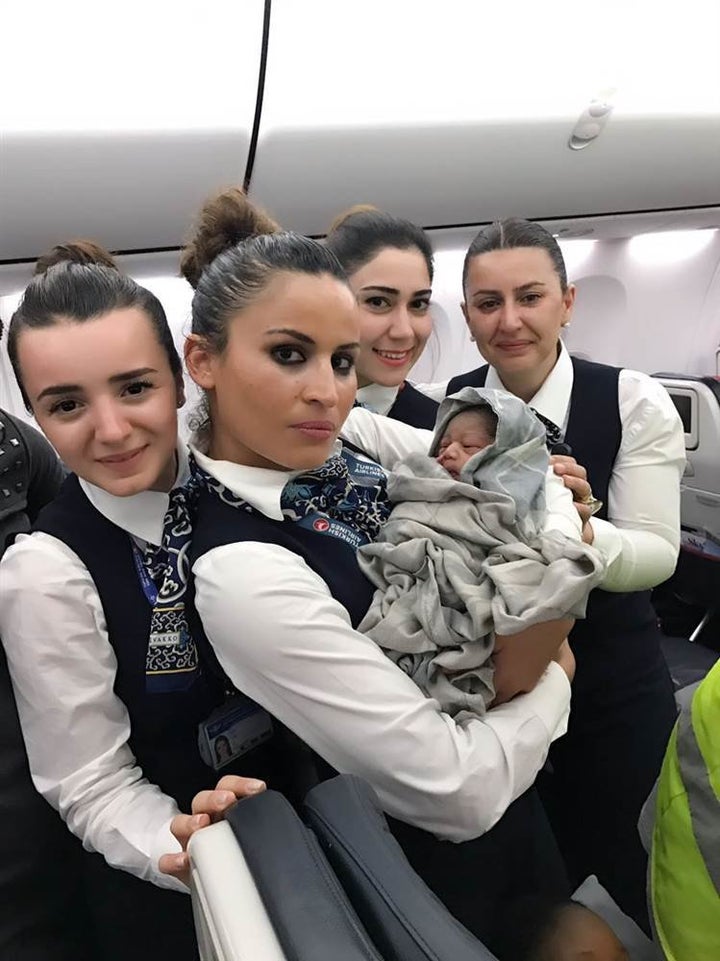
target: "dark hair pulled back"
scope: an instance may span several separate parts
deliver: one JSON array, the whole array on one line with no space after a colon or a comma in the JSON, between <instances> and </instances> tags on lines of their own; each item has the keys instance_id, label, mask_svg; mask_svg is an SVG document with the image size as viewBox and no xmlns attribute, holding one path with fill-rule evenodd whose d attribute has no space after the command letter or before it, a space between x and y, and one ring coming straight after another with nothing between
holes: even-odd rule
<instances>
[{"instance_id":1,"label":"dark hair pulled back","mask_svg":"<svg viewBox=\"0 0 720 961\"><path fill-rule=\"evenodd\" d=\"M387 213L369 205L356 205L338 216L330 227L326 241L327 248L333 252L349 276L353 274L385 249L416 250L424 257L431 283L434 275L434 266L432 246L425 231L414 223Z\"/></svg>"},{"instance_id":2,"label":"dark hair pulled back","mask_svg":"<svg viewBox=\"0 0 720 961\"><path fill-rule=\"evenodd\" d=\"M56 245L38 258L34 271L35 277L44 274L52 267L60 263L67 262L79 264L104 266L119 271L115 258L106 250L94 241L86 239L78 239Z\"/></svg>"},{"instance_id":3,"label":"dark hair pulled back","mask_svg":"<svg viewBox=\"0 0 720 961\"><path fill-rule=\"evenodd\" d=\"M476 256L497 250L533 247L545 250L550 257L554 270L558 277L563 293L567 288L567 274L563 255L555 238L541 224L517 218L512 218L496 222L482 229L473 240L464 258L462 281L464 291L466 285L470 262Z\"/></svg>"},{"instance_id":4,"label":"dark hair pulled back","mask_svg":"<svg viewBox=\"0 0 720 961\"><path fill-rule=\"evenodd\" d=\"M39 258L34 277L26 289L9 325L8 340L8 354L27 409L32 409L24 388L18 355L18 339L23 330L51 327L63 319L78 323L95 319L114 310L136 308L145 312L166 355L173 375L180 381L182 377L182 367L162 305L156 296L119 270L112 256L93 241L81 240L57 245Z\"/></svg>"},{"instance_id":5,"label":"dark hair pulled back","mask_svg":"<svg viewBox=\"0 0 720 961\"><path fill-rule=\"evenodd\" d=\"M192 306L192 333L202 336L210 350L220 353L226 348L230 321L257 298L278 272L302 273L314 276L328 275L347 285L347 277L335 255L318 242L294 233L282 231L272 218L253 204L239 188L229 188L208 201L201 211L196 229L181 258L181 272L195 289Z\"/></svg>"}]
</instances>

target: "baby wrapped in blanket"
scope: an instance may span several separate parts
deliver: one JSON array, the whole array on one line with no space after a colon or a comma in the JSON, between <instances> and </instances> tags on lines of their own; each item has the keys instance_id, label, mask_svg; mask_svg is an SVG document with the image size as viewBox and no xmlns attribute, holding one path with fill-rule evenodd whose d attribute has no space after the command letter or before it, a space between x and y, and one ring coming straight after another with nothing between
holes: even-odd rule
<instances>
[{"instance_id":1,"label":"baby wrapped in blanket","mask_svg":"<svg viewBox=\"0 0 720 961\"><path fill-rule=\"evenodd\" d=\"M523 401L504 391L466 387L440 404L430 455L410 454L388 477L388 492L395 505L376 542L360 548L357 558L365 574L377 588L372 603L358 629L372 637L427 695L436 698L449 715L483 714L494 697L492 656L495 633L509 636L535 624L559 618L584 616L589 592L601 581L604 569L599 551L557 530L546 529L546 478L549 466L544 427Z\"/></svg>"}]
</instances>

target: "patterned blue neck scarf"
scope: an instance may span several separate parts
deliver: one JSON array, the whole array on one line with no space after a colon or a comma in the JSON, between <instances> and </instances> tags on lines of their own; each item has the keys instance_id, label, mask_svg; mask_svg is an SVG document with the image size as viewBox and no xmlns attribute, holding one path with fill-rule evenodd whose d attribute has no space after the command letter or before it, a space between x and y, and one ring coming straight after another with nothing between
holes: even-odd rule
<instances>
[{"instance_id":1,"label":"patterned blue neck scarf","mask_svg":"<svg viewBox=\"0 0 720 961\"><path fill-rule=\"evenodd\" d=\"M302 473L289 480L282 492L280 506L285 519L330 536L339 536L356 548L375 539L390 513L391 508L386 489L386 474L376 463L358 457L344 448L341 453L333 456L318 468ZM254 508L201 468L191 456L190 466L195 483L231 506L250 512Z\"/></svg>"},{"instance_id":2,"label":"patterned blue neck scarf","mask_svg":"<svg viewBox=\"0 0 720 961\"><path fill-rule=\"evenodd\" d=\"M530 408L537 419L542 423L545 428L546 434L546 444L549 449L563 442L563 435L561 430L553 421L539 413L536 408Z\"/></svg>"},{"instance_id":3,"label":"patterned blue neck scarf","mask_svg":"<svg viewBox=\"0 0 720 961\"><path fill-rule=\"evenodd\" d=\"M150 634L146 658L146 687L149 692L162 693L187 689L193 683L199 668L197 648L190 634L186 617L185 596L189 572L188 554L191 540L194 491L190 488L176 488L170 493L169 506L164 518L162 543L158 546L149 543L140 558L138 570L143 590L152 607Z\"/></svg>"}]
</instances>

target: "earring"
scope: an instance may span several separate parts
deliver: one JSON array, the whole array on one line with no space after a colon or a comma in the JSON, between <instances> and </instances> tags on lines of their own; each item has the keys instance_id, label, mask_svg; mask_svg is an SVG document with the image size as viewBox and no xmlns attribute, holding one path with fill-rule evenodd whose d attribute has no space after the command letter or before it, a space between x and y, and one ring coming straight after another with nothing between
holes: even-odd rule
<instances>
[{"instance_id":1,"label":"earring","mask_svg":"<svg viewBox=\"0 0 720 961\"><path fill-rule=\"evenodd\" d=\"M566 328L570 327L571 323L569 320L560 325L563 327L561 328Z\"/></svg>"}]
</instances>

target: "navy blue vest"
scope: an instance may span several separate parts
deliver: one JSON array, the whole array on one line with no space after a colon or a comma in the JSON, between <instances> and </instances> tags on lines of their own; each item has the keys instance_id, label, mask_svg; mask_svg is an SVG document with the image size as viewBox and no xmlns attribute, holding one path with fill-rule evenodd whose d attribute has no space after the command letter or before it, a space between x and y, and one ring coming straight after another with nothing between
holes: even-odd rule
<instances>
[{"instance_id":1,"label":"navy blue vest","mask_svg":"<svg viewBox=\"0 0 720 961\"><path fill-rule=\"evenodd\" d=\"M339 538L303 527L289 519L276 520L256 511L249 512L229 505L203 488L200 492L190 553L191 570L199 557L219 546L246 541L279 545L300 556L326 583L333 597L346 608L354 628L362 620L370 604L375 589L358 567L355 548ZM327 763L308 749L295 734L274 719L275 736L266 745L271 773L254 773L282 791L293 801L301 801L309 788L318 781L336 774ZM202 637L207 650L210 646L194 605L189 603L188 615L194 638ZM191 576L189 599L194 597L194 582Z\"/></svg>"},{"instance_id":2,"label":"navy blue vest","mask_svg":"<svg viewBox=\"0 0 720 961\"><path fill-rule=\"evenodd\" d=\"M387 416L417 428L433 429L439 404L420 392L408 382L404 382L400 389L393 405L388 412Z\"/></svg>"},{"instance_id":3,"label":"navy blue vest","mask_svg":"<svg viewBox=\"0 0 720 961\"><path fill-rule=\"evenodd\" d=\"M614 465L622 438L622 425L619 412L618 391L619 368L573 358L574 378L570 404L570 413L565 440L571 446L575 459L586 468L595 496L602 500L604 505L598 516L607 520L608 489ZM572 646L580 665L581 661L593 660L603 674L612 673L613 667L605 657L609 641L614 651L624 645L634 645L627 648L621 662L614 665L620 672L628 657L644 655L637 643L639 633L644 635L642 647L648 652L652 647L653 657L658 649L659 637L655 613L650 602L650 592L615 593L596 589L590 595L586 619L578 621L571 634ZM447 391L448 396L466 386L483 387L489 367L484 366L449 380ZM578 672L574 689L584 684L585 672Z\"/></svg>"},{"instance_id":4,"label":"navy blue vest","mask_svg":"<svg viewBox=\"0 0 720 961\"><path fill-rule=\"evenodd\" d=\"M127 707L131 724L130 746L145 776L176 800L181 810L190 810L190 801L197 791L214 786L219 775L201 761L198 746L198 726L224 698L223 680L204 667L187 691L149 694L146 690L146 655L150 631L151 609L141 587L133 560L131 539L128 533L104 517L87 499L75 476L71 475L64 483L57 498L41 512L33 529L53 535L73 550L86 566L96 586L105 614L109 639L118 661L114 691ZM201 647L199 654L202 664L204 659Z\"/></svg>"},{"instance_id":5,"label":"navy blue vest","mask_svg":"<svg viewBox=\"0 0 720 961\"><path fill-rule=\"evenodd\" d=\"M277 544L300 556L326 583L334 598L347 609L354 627L358 625L368 608L375 589L358 567L355 548L339 538L303 527L289 519L281 521L269 518L257 511L249 512L232 506L203 489L200 493L190 557L192 567L198 558L218 546L245 541Z\"/></svg>"}]
</instances>

